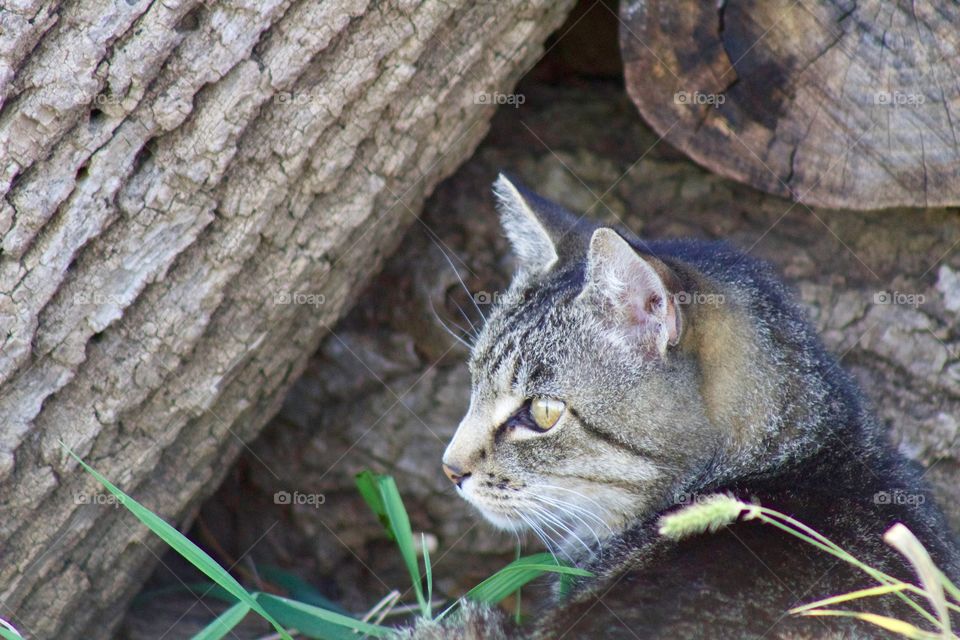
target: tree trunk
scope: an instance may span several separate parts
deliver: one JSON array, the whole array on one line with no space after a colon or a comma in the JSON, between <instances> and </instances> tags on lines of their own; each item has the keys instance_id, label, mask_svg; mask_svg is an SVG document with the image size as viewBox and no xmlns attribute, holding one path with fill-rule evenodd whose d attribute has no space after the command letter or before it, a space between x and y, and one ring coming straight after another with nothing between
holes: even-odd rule
<instances>
[{"instance_id":1,"label":"tree trunk","mask_svg":"<svg viewBox=\"0 0 960 640\"><path fill-rule=\"evenodd\" d=\"M506 93L541 52L541 44L569 8L570 2L310 2L288 0L46 3L27 0L0 8L0 318L0 499L4 517L0 527L0 613L30 638L105 638L155 559L160 545L123 510L103 508L104 494L64 455L61 440L140 501L166 517L178 519L214 488L234 458L272 414L321 338L392 249L434 185L468 156L487 130L495 92Z\"/></svg>"}]
</instances>

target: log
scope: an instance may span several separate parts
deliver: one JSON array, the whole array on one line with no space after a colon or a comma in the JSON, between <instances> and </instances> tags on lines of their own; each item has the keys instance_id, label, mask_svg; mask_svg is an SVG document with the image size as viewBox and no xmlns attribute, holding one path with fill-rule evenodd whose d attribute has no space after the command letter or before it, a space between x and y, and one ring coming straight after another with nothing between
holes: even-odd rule
<instances>
[{"instance_id":1,"label":"log","mask_svg":"<svg viewBox=\"0 0 960 640\"><path fill-rule=\"evenodd\" d=\"M146 506L186 527L198 502L213 491L233 460L275 411L324 335L397 243L435 184L467 158L486 131L497 100L540 55L545 37L560 24L571 2L300 2L273 0L60 3L25 0L0 7L0 413L4 417L0 440L0 613L30 638L106 638L159 555L160 543L123 510L103 505L110 501L64 452L61 441Z\"/></svg>"},{"instance_id":2,"label":"log","mask_svg":"<svg viewBox=\"0 0 960 640\"><path fill-rule=\"evenodd\" d=\"M645 120L670 143L710 170L807 205L866 210L898 206L941 207L960 204L960 153L957 124L960 107L960 82L955 70L960 62L960 6L947 0L920 3L871 1L732 0L719 3L630 0L621 3L620 40L628 92Z\"/></svg>"}]
</instances>

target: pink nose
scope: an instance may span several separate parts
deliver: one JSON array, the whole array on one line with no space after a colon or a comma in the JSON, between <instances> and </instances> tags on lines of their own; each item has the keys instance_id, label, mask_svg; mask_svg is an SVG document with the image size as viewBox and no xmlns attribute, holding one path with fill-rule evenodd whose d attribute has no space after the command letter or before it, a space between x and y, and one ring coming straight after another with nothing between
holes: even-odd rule
<instances>
[{"instance_id":1,"label":"pink nose","mask_svg":"<svg viewBox=\"0 0 960 640\"><path fill-rule=\"evenodd\" d=\"M457 468L444 463L442 467L445 474L451 482L452 482L459 487L465 478L469 477L470 473L465 473Z\"/></svg>"}]
</instances>

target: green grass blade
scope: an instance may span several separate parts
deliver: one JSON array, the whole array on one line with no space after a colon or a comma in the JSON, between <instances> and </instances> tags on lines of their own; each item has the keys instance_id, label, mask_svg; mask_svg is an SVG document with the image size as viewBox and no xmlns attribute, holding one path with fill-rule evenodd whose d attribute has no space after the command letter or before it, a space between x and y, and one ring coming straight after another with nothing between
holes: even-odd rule
<instances>
[{"instance_id":1,"label":"green grass blade","mask_svg":"<svg viewBox=\"0 0 960 640\"><path fill-rule=\"evenodd\" d=\"M256 598L269 612L286 625L309 637L325 640L357 640L356 632L378 638L384 638L394 633L393 629L364 622L355 618L314 606L266 593L257 593Z\"/></svg>"},{"instance_id":2,"label":"green grass blade","mask_svg":"<svg viewBox=\"0 0 960 640\"><path fill-rule=\"evenodd\" d=\"M519 626L521 622L522 607L521 596L522 587L516 590L515 595L516 599L514 617L515 624ZM515 552L515 561L521 559L521 553L522 553L520 540L518 536Z\"/></svg>"},{"instance_id":3,"label":"green grass blade","mask_svg":"<svg viewBox=\"0 0 960 640\"><path fill-rule=\"evenodd\" d=\"M62 441L61 444L66 452L111 493L117 498L120 503L156 535L208 577L226 590L239 601L246 604L272 624L283 640L292 640L283 627L255 600L251 594L211 557L168 523L122 491L71 451Z\"/></svg>"},{"instance_id":4,"label":"green grass blade","mask_svg":"<svg viewBox=\"0 0 960 640\"><path fill-rule=\"evenodd\" d=\"M520 626L522 622L522 603L521 599L522 589L518 588L515 593L516 603L515 601L514 621L517 626Z\"/></svg>"},{"instance_id":5,"label":"green grass blade","mask_svg":"<svg viewBox=\"0 0 960 640\"><path fill-rule=\"evenodd\" d=\"M171 585L143 591L134 598L133 602L134 606L141 606L154 600L170 594L176 594L187 593L195 597L210 597L218 599L232 605L237 601L229 592L213 582L190 582Z\"/></svg>"},{"instance_id":6,"label":"green grass blade","mask_svg":"<svg viewBox=\"0 0 960 640\"><path fill-rule=\"evenodd\" d=\"M581 569L553 564L546 564L526 563L520 564L512 563L492 576L486 579L469 591L464 597L476 601L490 603L500 602L521 587L546 573L552 573L588 577L593 574Z\"/></svg>"},{"instance_id":7,"label":"green grass blade","mask_svg":"<svg viewBox=\"0 0 960 640\"><path fill-rule=\"evenodd\" d=\"M944 635L927 632L909 623L893 618L876 614L839 610L818 609L801 614L807 616L821 616L844 617L852 618L864 621L891 632L913 640L942 640Z\"/></svg>"},{"instance_id":8,"label":"green grass blade","mask_svg":"<svg viewBox=\"0 0 960 640\"><path fill-rule=\"evenodd\" d=\"M956 601L960 604L960 589L954 583L949 580L945 574L941 570L940 575L940 580L948 594Z\"/></svg>"},{"instance_id":9,"label":"green grass blade","mask_svg":"<svg viewBox=\"0 0 960 640\"><path fill-rule=\"evenodd\" d=\"M590 577L594 574L580 568L558 565L550 553L538 553L518 559L503 568L477 585L465 594L463 598L485 603L494 604L501 601L531 581L547 573L556 573L562 576L571 576ZM459 601L441 613L438 619L442 619L458 605Z\"/></svg>"},{"instance_id":10,"label":"green grass blade","mask_svg":"<svg viewBox=\"0 0 960 640\"><path fill-rule=\"evenodd\" d=\"M897 584L883 585L862 589L816 601L808 604L799 606L789 610L789 614L799 614L809 610L816 609L836 604L864 598L888 594L908 589L912 586L902 582Z\"/></svg>"},{"instance_id":11,"label":"green grass blade","mask_svg":"<svg viewBox=\"0 0 960 640\"><path fill-rule=\"evenodd\" d=\"M429 606L424 597L423 588L413 535L409 519L393 477L380 475L377 479L383 505L402 557L410 575L415 593L422 612L424 616L429 616Z\"/></svg>"},{"instance_id":12,"label":"green grass blade","mask_svg":"<svg viewBox=\"0 0 960 640\"><path fill-rule=\"evenodd\" d=\"M423 581L420 572L415 543L408 515L393 477L377 474L367 470L356 475L356 484L365 501L378 517L390 537L397 545L411 578L412 584L422 615L428 618L432 617L431 604L424 594ZM432 574L428 579L428 583L432 583ZM428 588L432 593L432 584L428 584ZM425 554L425 563L430 561Z\"/></svg>"},{"instance_id":13,"label":"green grass blade","mask_svg":"<svg viewBox=\"0 0 960 640\"><path fill-rule=\"evenodd\" d=\"M427 587L427 594L426 598L427 608L427 617L432 619L432 584L433 580L432 575L432 568L430 555L427 546L425 535L421 533L422 550L424 561L424 565Z\"/></svg>"},{"instance_id":14,"label":"green grass blade","mask_svg":"<svg viewBox=\"0 0 960 640\"><path fill-rule=\"evenodd\" d=\"M560 600L564 600L568 597L574 583L573 577L566 575L561 575L560 578L558 588L558 595Z\"/></svg>"},{"instance_id":15,"label":"green grass blade","mask_svg":"<svg viewBox=\"0 0 960 640\"><path fill-rule=\"evenodd\" d=\"M258 565L257 570L260 576L268 582L283 588L286 592L284 595L294 600L343 614L348 615L347 611L321 593L317 588L294 573L273 565Z\"/></svg>"},{"instance_id":16,"label":"green grass blade","mask_svg":"<svg viewBox=\"0 0 960 640\"><path fill-rule=\"evenodd\" d=\"M0 636L5 640L23 640L23 638L13 625L4 619L0 618Z\"/></svg>"},{"instance_id":17,"label":"green grass blade","mask_svg":"<svg viewBox=\"0 0 960 640\"><path fill-rule=\"evenodd\" d=\"M368 470L365 470L355 476L355 482L358 489L365 502L377 516L392 542L396 540L382 496L378 480L380 476Z\"/></svg>"},{"instance_id":18,"label":"green grass blade","mask_svg":"<svg viewBox=\"0 0 960 640\"><path fill-rule=\"evenodd\" d=\"M898 522L888 529L883 536L884 541L902 554L910 562L919 578L926 597L937 614L940 628L944 637L951 637L951 620L943 584L940 578L942 574L935 565L926 548L906 526Z\"/></svg>"},{"instance_id":19,"label":"green grass blade","mask_svg":"<svg viewBox=\"0 0 960 640\"><path fill-rule=\"evenodd\" d=\"M757 505L751 505L749 518L755 518L762 522L776 527L860 569L879 582L886 584L891 584L899 581L879 570L864 563L818 532L801 522L781 512ZM894 595L934 625L939 624L939 620L918 603L901 591L894 591Z\"/></svg>"},{"instance_id":20,"label":"green grass blade","mask_svg":"<svg viewBox=\"0 0 960 640\"><path fill-rule=\"evenodd\" d=\"M237 602L214 620L198 633L193 636L191 640L221 640L244 619L250 610L249 606L242 602Z\"/></svg>"}]
</instances>

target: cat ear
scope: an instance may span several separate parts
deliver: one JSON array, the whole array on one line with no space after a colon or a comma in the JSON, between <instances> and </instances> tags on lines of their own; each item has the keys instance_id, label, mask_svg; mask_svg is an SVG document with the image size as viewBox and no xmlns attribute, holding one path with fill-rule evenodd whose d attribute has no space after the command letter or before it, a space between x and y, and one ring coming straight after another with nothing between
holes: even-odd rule
<instances>
[{"instance_id":1,"label":"cat ear","mask_svg":"<svg viewBox=\"0 0 960 640\"><path fill-rule=\"evenodd\" d=\"M595 231L590 240L585 276L585 286L581 296L600 304L605 318L610 318L624 331L628 340L645 349L654 348L661 356L665 354L667 346L680 342L681 317L673 297L660 275L649 262L636 253L631 245L612 229L600 228Z\"/></svg>"},{"instance_id":2,"label":"cat ear","mask_svg":"<svg viewBox=\"0 0 960 640\"><path fill-rule=\"evenodd\" d=\"M519 266L518 275L533 275L545 272L559 260L561 253L560 245L565 236L579 228L578 220L561 207L543 198L501 173L494 184L493 189L497 202L502 226L510 242Z\"/></svg>"}]
</instances>

